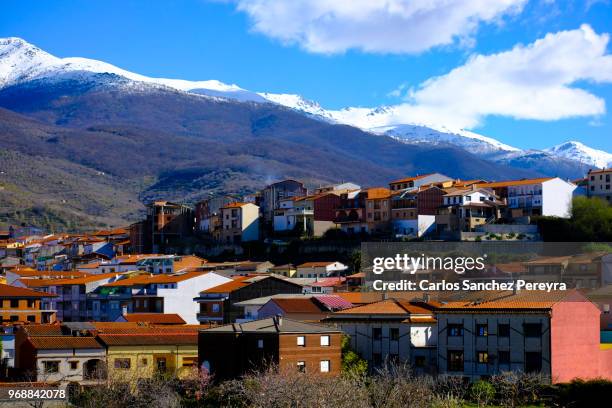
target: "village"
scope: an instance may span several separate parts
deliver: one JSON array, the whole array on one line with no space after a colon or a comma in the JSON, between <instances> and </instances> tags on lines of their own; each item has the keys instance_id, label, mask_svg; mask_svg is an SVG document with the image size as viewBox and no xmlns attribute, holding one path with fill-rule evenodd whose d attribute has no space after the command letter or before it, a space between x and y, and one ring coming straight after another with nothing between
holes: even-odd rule
<instances>
[{"instance_id":1,"label":"village","mask_svg":"<svg viewBox=\"0 0 612 408\"><path fill-rule=\"evenodd\" d=\"M314 252L306 262L275 264L269 260L213 259L178 252L184 239L197 236L216 249L212 256L220 259L218 248L232 248L235 257L241 245L253 241L280 243L284 240L327 236L334 231L342 239L357 235L363 239L488 241L540 241L537 226L529 222L533 216L569 217L573 196L609 198L611 169L592 171L582 180L573 182L552 178L489 182L482 180L455 180L437 173L392 180L388 187L363 188L348 182L309 191L297 180L283 180L247 197L217 196L191 206L158 200L148 205L146 219L126 227L83 233L48 233L32 226L14 226L0 233L0 312L2 320L0 380L7 386L18 384L51 384L62 389L95 386L118 376L135 380L168 373L181 379L203 369L217 381L238 378L266 362L275 362L279 369L334 377L341 374L343 357L342 338L346 338L351 349L366 362L370 373L390 361L408 363L418 375L451 376L474 381L507 371L543 373L556 383L575 379L612 378L612 290L612 253L602 250L486 265L484 274L506 283L502 285L465 284L466 291L448 291L440 279L422 286L372 285L367 278L367 268L338 259L318 259ZM560 283L542 291L542 283L526 283L545 275ZM587 354L591 364L581 364ZM523 281L520 291L512 286ZM440 271L429 271L429 279Z\"/></svg>"}]
</instances>

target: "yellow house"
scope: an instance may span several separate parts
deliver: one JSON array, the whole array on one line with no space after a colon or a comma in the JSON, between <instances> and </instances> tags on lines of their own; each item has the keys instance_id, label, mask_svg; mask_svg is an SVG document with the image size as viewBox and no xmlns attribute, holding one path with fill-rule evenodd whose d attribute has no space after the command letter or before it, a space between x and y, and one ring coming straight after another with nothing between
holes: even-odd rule
<instances>
[{"instance_id":1,"label":"yellow house","mask_svg":"<svg viewBox=\"0 0 612 408\"><path fill-rule=\"evenodd\" d=\"M197 365L198 354L197 337L197 328L181 326L174 329L149 329L141 331L137 329L122 333L98 333L98 338L106 348L108 373L110 378L134 379L149 378L158 373L173 375L184 377L190 374Z\"/></svg>"}]
</instances>

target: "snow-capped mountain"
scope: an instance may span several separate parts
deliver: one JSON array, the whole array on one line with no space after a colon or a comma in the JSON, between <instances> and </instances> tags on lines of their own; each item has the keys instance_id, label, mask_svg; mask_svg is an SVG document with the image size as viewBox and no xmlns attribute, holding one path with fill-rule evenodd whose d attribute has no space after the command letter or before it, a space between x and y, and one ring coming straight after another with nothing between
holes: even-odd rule
<instances>
[{"instance_id":1,"label":"snow-capped mountain","mask_svg":"<svg viewBox=\"0 0 612 408\"><path fill-rule=\"evenodd\" d=\"M567 158L600 168L612 167L612 154L608 153L604 151L591 148L578 141L569 141L545 150L545 151L558 156Z\"/></svg>"},{"instance_id":2,"label":"snow-capped mountain","mask_svg":"<svg viewBox=\"0 0 612 408\"><path fill-rule=\"evenodd\" d=\"M12 37L0 39L0 89L34 80L49 80L89 74L113 74L128 80L129 85L153 89L164 87L187 93L234 100L239 102L272 103L292 109L327 122L349 125L379 135L386 135L406 143L439 145L448 144L460 147L472 153L476 153L494 161L518 160L522 155L526 157L540 154L552 161L555 157L575 161L589 166L604 167L612 165L612 154L588 147L579 142L568 142L545 150L541 152L530 150L525 151L503 143L493 138L462 129L450 129L440 124L424 123L402 123L401 116L393 106L385 106L374 108L352 107L336 110L327 110L315 102L294 94L278 94L246 90L234 84L228 84L215 80L192 81L179 79L155 78L134 73L104 62L91 59L73 57L69 58L58 58L19 38Z\"/></svg>"}]
</instances>

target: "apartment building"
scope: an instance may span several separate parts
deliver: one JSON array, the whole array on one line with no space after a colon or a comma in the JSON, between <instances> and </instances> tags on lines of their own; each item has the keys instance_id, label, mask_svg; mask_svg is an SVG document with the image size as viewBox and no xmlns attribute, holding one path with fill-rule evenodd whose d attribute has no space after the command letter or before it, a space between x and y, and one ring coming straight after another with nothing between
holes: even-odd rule
<instances>
[{"instance_id":1,"label":"apartment building","mask_svg":"<svg viewBox=\"0 0 612 408\"><path fill-rule=\"evenodd\" d=\"M392 191L400 191L413 188L417 188L422 186L436 184L451 182L454 180L440 173L431 173L428 174L412 176L393 181L389 183L389 189Z\"/></svg>"},{"instance_id":2,"label":"apartment building","mask_svg":"<svg viewBox=\"0 0 612 408\"><path fill-rule=\"evenodd\" d=\"M433 312L434 306L423 302L392 298L338 311L327 317L324 322L332 323L350 337L351 347L361 356L368 361L368 365L371 370L381 367L385 361L394 362L409 363L418 374L434 374L436 370L436 356L437 336L436 323Z\"/></svg>"},{"instance_id":3,"label":"apartment building","mask_svg":"<svg viewBox=\"0 0 612 408\"><path fill-rule=\"evenodd\" d=\"M596 170L589 170L587 177L587 197L598 197L612 204L612 190L611 188L612 168L606 168L608 169Z\"/></svg>"},{"instance_id":4,"label":"apartment building","mask_svg":"<svg viewBox=\"0 0 612 408\"><path fill-rule=\"evenodd\" d=\"M222 195L224 196L212 197L196 203L194 212L195 220L196 230L202 233L209 234L213 234L217 226L215 220L220 218L220 209L234 202L240 201L237 197L229 195Z\"/></svg>"},{"instance_id":5,"label":"apartment building","mask_svg":"<svg viewBox=\"0 0 612 408\"><path fill-rule=\"evenodd\" d=\"M271 225L273 221L274 211L279 208L279 202L284 199L299 197L307 195L307 190L301 182L294 180L288 179L271 184L262 190L261 195L261 211L265 225Z\"/></svg>"},{"instance_id":6,"label":"apartment building","mask_svg":"<svg viewBox=\"0 0 612 408\"><path fill-rule=\"evenodd\" d=\"M205 368L219 380L236 378L255 369L264 367L272 363L277 364L280 371L289 371L325 375L339 375L341 368L341 331L327 326L292 320L284 317L273 317L239 324L226 325L200 331L198 344L199 348L198 357L200 366Z\"/></svg>"},{"instance_id":7,"label":"apartment building","mask_svg":"<svg viewBox=\"0 0 612 408\"><path fill-rule=\"evenodd\" d=\"M139 313L177 314L186 322L190 324L198 323L196 316L198 312L198 305L192 301L200 291L231 281L232 280L213 272L192 271L172 274L153 274L145 273L127 274L118 279L98 287L87 295L91 319L97 321L115 321L125 314Z\"/></svg>"},{"instance_id":8,"label":"apartment building","mask_svg":"<svg viewBox=\"0 0 612 408\"><path fill-rule=\"evenodd\" d=\"M55 296L49 294L21 287L12 286L4 284L0 284L0 318L2 322L21 323L27 322L30 323L46 323L55 321L55 310L45 310L41 309L41 303L43 299L48 299Z\"/></svg>"},{"instance_id":9,"label":"apartment building","mask_svg":"<svg viewBox=\"0 0 612 408\"><path fill-rule=\"evenodd\" d=\"M252 275L248 276L236 276L233 280L202 291L192 299L199 305L199 312L196 317L200 323L230 323L241 317L242 313L241 308L236 303L251 299L279 294L298 294L303 292L302 285L294 282L290 279L282 279L274 276L264 275Z\"/></svg>"},{"instance_id":10,"label":"apartment building","mask_svg":"<svg viewBox=\"0 0 612 408\"><path fill-rule=\"evenodd\" d=\"M259 218L259 207L251 203L232 203L220 208L221 220L220 242L230 244L238 244L238 243L258 240L260 235Z\"/></svg>"},{"instance_id":11,"label":"apartment building","mask_svg":"<svg viewBox=\"0 0 612 408\"><path fill-rule=\"evenodd\" d=\"M368 227L366 215L366 200L368 195L366 190L358 190L342 194L341 195L340 205L336 209L334 222L339 225L341 230L349 234L363 234L368 232Z\"/></svg>"},{"instance_id":12,"label":"apartment building","mask_svg":"<svg viewBox=\"0 0 612 408\"><path fill-rule=\"evenodd\" d=\"M526 179L484 183L476 185L480 188L485 188L492 189L500 199L506 201L508 210L506 215L511 218L520 218L520 217L541 215L568 218L571 214L571 208L573 193L576 188L574 184L556 177L545 177L547 178Z\"/></svg>"},{"instance_id":13,"label":"apartment building","mask_svg":"<svg viewBox=\"0 0 612 408\"><path fill-rule=\"evenodd\" d=\"M132 244L132 248L135 253L164 253L172 248L179 243L185 237L193 234L194 230L194 216L192 208L182 204L165 201L156 201L147 205L147 214L146 219L138 223L130 225L130 240Z\"/></svg>"},{"instance_id":14,"label":"apartment building","mask_svg":"<svg viewBox=\"0 0 612 408\"><path fill-rule=\"evenodd\" d=\"M439 306L436 310L438 344L437 349L438 369L441 374L461 376L473 380L486 377L504 371L540 372L551 377L553 382L569 381L574 378L592 378L612 375L612 354L600 349L599 340L600 310L577 291L563 291L549 292L523 291L519 292L482 292L469 300L449 301ZM585 364L586 355L589 361Z\"/></svg>"},{"instance_id":15,"label":"apartment building","mask_svg":"<svg viewBox=\"0 0 612 408\"><path fill-rule=\"evenodd\" d=\"M309 236L321 236L328 230L337 226L334 222L336 208L340 206L341 198L336 192L325 192L317 194L282 200L279 203L279 208L274 211L274 232L287 231L296 231Z\"/></svg>"},{"instance_id":16,"label":"apartment building","mask_svg":"<svg viewBox=\"0 0 612 408\"><path fill-rule=\"evenodd\" d=\"M391 211L391 190L384 188L371 188L367 190L367 195L365 200L366 206L366 217L367 231L370 233L384 233L390 231Z\"/></svg>"},{"instance_id":17,"label":"apartment building","mask_svg":"<svg viewBox=\"0 0 612 408\"><path fill-rule=\"evenodd\" d=\"M501 209L504 205L495 194L492 189L484 188L476 188L474 184L471 188L452 188L446 189L447 193L443 197L443 204L438 210L435 220L438 232L457 231L474 231L476 227L493 221L501 217Z\"/></svg>"}]
</instances>

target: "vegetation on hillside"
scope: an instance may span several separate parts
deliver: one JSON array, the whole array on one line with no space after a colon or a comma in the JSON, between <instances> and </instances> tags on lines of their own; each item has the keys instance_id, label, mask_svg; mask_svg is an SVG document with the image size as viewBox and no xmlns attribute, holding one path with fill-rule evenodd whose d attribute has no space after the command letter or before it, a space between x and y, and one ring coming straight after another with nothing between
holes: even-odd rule
<instances>
[{"instance_id":1,"label":"vegetation on hillside","mask_svg":"<svg viewBox=\"0 0 612 408\"><path fill-rule=\"evenodd\" d=\"M576 197L573 201L571 217L567 219L555 217L537 217L534 221L539 225L544 241L563 242L612 242L612 207L606 202L598 198Z\"/></svg>"}]
</instances>

